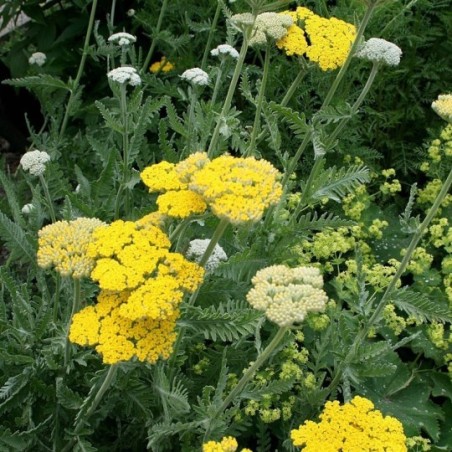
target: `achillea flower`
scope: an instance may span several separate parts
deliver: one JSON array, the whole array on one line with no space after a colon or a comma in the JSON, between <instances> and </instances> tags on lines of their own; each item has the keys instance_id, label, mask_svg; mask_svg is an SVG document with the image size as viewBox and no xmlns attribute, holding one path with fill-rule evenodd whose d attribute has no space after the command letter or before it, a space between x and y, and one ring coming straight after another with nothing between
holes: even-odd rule
<instances>
[{"instance_id":1,"label":"achillea flower","mask_svg":"<svg viewBox=\"0 0 452 452\"><path fill-rule=\"evenodd\" d=\"M352 25L336 18L325 19L315 14L307 8L299 7L294 11L286 11L279 14L291 17L295 23L288 28L287 35L280 39L277 43L277 47L285 51L287 55L295 55L300 56L305 55L310 60L318 65L323 71L336 69L344 63L356 35L356 28ZM296 23L304 23L302 27Z\"/></svg>"},{"instance_id":2,"label":"achillea flower","mask_svg":"<svg viewBox=\"0 0 452 452\"><path fill-rule=\"evenodd\" d=\"M291 430L291 438L295 446L302 447L303 452L316 452L321 451L338 452L346 450L375 451L379 450L384 451L390 450L404 452L408 450L405 444L406 439L402 424L396 418L389 416L384 417L380 411L374 409L374 404L370 400L356 395L352 401L341 406L338 401L326 402L324 410L320 416L320 422L307 421L296 430Z\"/></svg>"},{"instance_id":3,"label":"achillea flower","mask_svg":"<svg viewBox=\"0 0 452 452\"><path fill-rule=\"evenodd\" d=\"M208 85L209 81L209 77L207 73L201 69L199 68L194 68L184 71L180 77L184 80L185 80L193 84L193 85L202 86Z\"/></svg>"},{"instance_id":4,"label":"achillea flower","mask_svg":"<svg viewBox=\"0 0 452 452\"><path fill-rule=\"evenodd\" d=\"M187 184L181 181L179 176L176 171L176 165L166 161L161 162L147 167L141 172L141 178L146 186L148 187L150 192L163 192L171 190L179 190L187 188Z\"/></svg>"},{"instance_id":5,"label":"achillea flower","mask_svg":"<svg viewBox=\"0 0 452 452\"><path fill-rule=\"evenodd\" d=\"M25 215L29 215L35 208L33 204L31 203L27 203L22 207L21 212Z\"/></svg>"},{"instance_id":6,"label":"achillea flower","mask_svg":"<svg viewBox=\"0 0 452 452\"><path fill-rule=\"evenodd\" d=\"M159 61L154 62L149 68L149 72L153 73L165 72L164 73L174 70L175 66L171 62L167 60L165 56L163 56L160 61Z\"/></svg>"},{"instance_id":7,"label":"achillea flower","mask_svg":"<svg viewBox=\"0 0 452 452\"><path fill-rule=\"evenodd\" d=\"M177 176L181 182L188 184L194 174L201 169L210 161L208 157L206 152L197 152L192 154L184 160L175 165L175 169Z\"/></svg>"},{"instance_id":8,"label":"achillea flower","mask_svg":"<svg viewBox=\"0 0 452 452\"><path fill-rule=\"evenodd\" d=\"M39 66L43 66L45 63L47 58L45 53L41 52L35 52L30 56L28 62L30 63L28 64L33 64Z\"/></svg>"},{"instance_id":9,"label":"achillea flower","mask_svg":"<svg viewBox=\"0 0 452 452\"><path fill-rule=\"evenodd\" d=\"M452 124L452 94L443 94L438 96L438 99L432 103L432 109L443 119L448 122Z\"/></svg>"},{"instance_id":10,"label":"achillea flower","mask_svg":"<svg viewBox=\"0 0 452 452\"><path fill-rule=\"evenodd\" d=\"M238 447L237 440L231 436L223 437L220 442L214 441L210 441L203 444L202 448L202 452L236 452ZM241 452L251 452L251 449L241 449Z\"/></svg>"},{"instance_id":11,"label":"achillea flower","mask_svg":"<svg viewBox=\"0 0 452 452\"><path fill-rule=\"evenodd\" d=\"M240 13L233 15L230 19L230 23L237 29L242 32L247 32L245 31L250 30L254 23L255 18L254 18L253 14L249 13Z\"/></svg>"},{"instance_id":12,"label":"achillea flower","mask_svg":"<svg viewBox=\"0 0 452 452\"><path fill-rule=\"evenodd\" d=\"M97 352L101 354L104 364L113 364L135 358L143 362L155 363L159 358L168 359L172 351L176 336L175 329L176 321L180 313L176 310L164 319L141 318L134 320L123 317L120 312L120 308L129 296L128 292L114 292L102 291L98 297L98 301L96 305L84 308L73 316L68 339L73 343L83 346L94 346Z\"/></svg>"},{"instance_id":13,"label":"achillea flower","mask_svg":"<svg viewBox=\"0 0 452 452\"><path fill-rule=\"evenodd\" d=\"M70 221L60 221L44 227L38 232L39 240L38 242L39 246L37 254L38 265L43 268L48 268L52 266L63 276L71 276L76 279L89 276L94 266L95 262L93 258L86 253L95 231L106 225L101 220L88 218L80 218Z\"/></svg>"},{"instance_id":14,"label":"achillea flower","mask_svg":"<svg viewBox=\"0 0 452 452\"><path fill-rule=\"evenodd\" d=\"M108 72L107 77L111 80L121 84L125 84L127 83L133 86L137 86L141 84L141 79L137 72L135 68L127 66L123 66L114 69Z\"/></svg>"},{"instance_id":15,"label":"achillea flower","mask_svg":"<svg viewBox=\"0 0 452 452\"><path fill-rule=\"evenodd\" d=\"M322 289L323 285L323 279L318 269L313 267L300 267L291 269L283 265L276 265L259 270L252 279L253 287L247 294L247 301L257 310L264 311L267 318L282 327L289 326L295 323L302 322L309 312L318 312L324 310L328 297Z\"/></svg>"},{"instance_id":16,"label":"achillea flower","mask_svg":"<svg viewBox=\"0 0 452 452\"><path fill-rule=\"evenodd\" d=\"M127 289L134 289L145 282L156 270L159 264L169 251L170 242L166 234L157 227L151 226L144 228L133 222L118 220L108 226L98 230L93 234L93 238L87 249L88 256L96 260L96 264L91 274L92 279L99 282L100 287L105 290L120 291Z\"/></svg>"},{"instance_id":17,"label":"achillea flower","mask_svg":"<svg viewBox=\"0 0 452 452\"><path fill-rule=\"evenodd\" d=\"M253 157L247 158L238 158L227 155L223 155L204 165L202 169L194 173L189 184L190 189L200 194L207 202L214 214L235 224L260 221L266 208L277 203L282 194L282 186L277 180L280 174L270 163L264 160L257 160Z\"/></svg>"},{"instance_id":18,"label":"achillea flower","mask_svg":"<svg viewBox=\"0 0 452 452\"><path fill-rule=\"evenodd\" d=\"M169 191L161 195L157 199L157 204L159 209L159 213L175 218L181 219L186 218L194 214L201 214L206 210L207 205L202 197L198 194L190 190L180 190L178 191Z\"/></svg>"},{"instance_id":19,"label":"achillea flower","mask_svg":"<svg viewBox=\"0 0 452 452\"><path fill-rule=\"evenodd\" d=\"M356 52L355 56L373 62L385 64L389 66L397 66L400 62L402 51L398 46L386 40L378 38L371 38L364 43L364 45Z\"/></svg>"},{"instance_id":20,"label":"achillea flower","mask_svg":"<svg viewBox=\"0 0 452 452\"><path fill-rule=\"evenodd\" d=\"M31 175L35 175L37 176L42 175L45 171L47 161L48 162L51 160L50 155L43 151L34 150L25 153L20 160L20 164L25 171L29 171Z\"/></svg>"},{"instance_id":21,"label":"achillea flower","mask_svg":"<svg viewBox=\"0 0 452 452\"><path fill-rule=\"evenodd\" d=\"M252 46L266 45L268 38L272 41L279 40L287 34L287 30L293 23L292 17L271 12L267 12L257 15L249 43Z\"/></svg>"},{"instance_id":22,"label":"achillea flower","mask_svg":"<svg viewBox=\"0 0 452 452\"><path fill-rule=\"evenodd\" d=\"M219 45L214 49L210 52L212 56L224 57L229 56L234 59L238 59L239 55L238 51L235 48L228 44L222 44L220 45Z\"/></svg>"},{"instance_id":23,"label":"achillea flower","mask_svg":"<svg viewBox=\"0 0 452 452\"><path fill-rule=\"evenodd\" d=\"M119 45L120 46L126 46L136 42L136 37L128 33L124 32L119 32L112 35L108 38L108 41Z\"/></svg>"},{"instance_id":24,"label":"achillea flower","mask_svg":"<svg viewBox=\"0 0 452 452\"><path fill-rule=\"evenodd\" d=\"M195 239L190 241L188 249L185 256L189 259L192 259L198 263L201 259L210 242L210 239ZM228 257L227 255L221 246L217 244L214 249L205 266L205 270L208 272L214 271L218 267L222 261L226 261Z\"/></svg>"}]
</instances>

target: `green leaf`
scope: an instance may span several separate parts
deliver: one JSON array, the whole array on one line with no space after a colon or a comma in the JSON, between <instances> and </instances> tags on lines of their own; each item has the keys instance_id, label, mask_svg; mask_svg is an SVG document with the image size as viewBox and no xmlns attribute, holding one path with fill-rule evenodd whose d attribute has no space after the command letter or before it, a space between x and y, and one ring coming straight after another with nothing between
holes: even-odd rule
<instances>
[{"instance_id":1,"label":"green leaf","mask_svg":"<svg viewBox=\"0 0 452 452\"><path fill-rule=\"evenodd\" d=\"M120 121L117 120L114 115L103 103L99 101L95 101L95 104L102 116L104 120L107 127L117 132L122 134L123 132L123 126Z\"/></svg>"},{"instance_id":2,"label":"green leaf","mask_svg":"<svg viewBox=\"0 0 452 452\"><path fill-rule=\"evenodd\" d=\"M262 314L248 306L246 302L230 301L216 305L212 305L204 309L198 306L187 306L183 307L184 314L178 323L182 326L190 329L199 334L203 335L205 339L227 341L231 342L250 335L254 333L260 318Z\"/></svg>"},{"instance_id":3,"label":"green leaf","mask_svg":"<svg viewBox=\"0 0 452 452\"><path fill-rule=\"evenodd\" d=\"M4 214L0 211L0 236L4 241L6 246L9 250L13 258L21 261L35 264L36 258L35 243L28 237L23 229L17 224L12 221Z\"/></svg>"},{"instance_id":4,"label":"green leaf","mask_svg":"<svg viewBox=\"0 0 452 452\"><path fill-rule=\"evenodd\" d=\"M33 88L40 87L60 89L64 89L70 91L69 86L60 79L47 74L41 74L39 75L7 80L4 80L2 83L9 85L18 87Z\"/></svg>"},{"instance_id":5,"label":"green leaf","mask_svg":"<svg viewBox=\"0 0 452 452\"><path fill-rule=\"evenodd\" d=\"M452 311L447 302L437 298L431 300L427 294L416 292L408 287L404 287L392 293L391 302L395 304L397 308L401 309L409 315L415 317L423 322L428 321L452 322Z\"/></svg>"},{"instance_id":6,"label":"green leaf","mask_svg":"<svg viewBox=\"0 0 452 452\"><path fill-rule=\"evenodd\" d=\"M7 428L0 426L0 450L7 452L18 451L22 451L27 450L29 445L30 445L30 441L20 436L20 432L12 432Z\"/></svg>"},{"instance_id":7,"label":"green leaf","mask_svg":"<svg viewBox=\"0 0 452 452\"><path fill-rule=\"evenodd\" d=\"M314 124L320 123L324 125L333 123L337 123L343 119L350 119L352 116L352 107L346 103L338 106L328 106L323 108L313 115L313 119L312 120Z\"/></svg>"},{"instance_id":8,"label":"green leaf","mask_svg":"<svg viewBox=\"0 0 452 452\"><path fill-rule=\"evenodd\" d=\"M22 227L26 227L25 226L23 215L21 212L21 208L17 199L15 188L10 180L2 170L0 170L0 182L6 195L11 212L13 218L15 223Z\"/></svg>"},{"instance_id":9,"label":"green leaf","mask_svg":"<svg viewBox=\"0 0 452 452\"><path fill-rule=\"evenodd\" d=\"M165 103L167 111L168 118L170 126L173 130L182 136L186 138L188 137L188 132L184 126L181 119L177 115L176 109L170 99L167 98Z\"/></svg>"},{"instance_id":10,"label":"green leaf","mask_svg":"<svg viewBox=\"0 0 452 452\"><path fill-rule=\"evenodd\" d=\"M296 232L311 230L322 230L326 228L331 228L335 229L339 227L348 226L352 226L356 224L354 221L342 218L332 213L324 212L319 216L317 212L313 211L303 215L298 218L296 226Z\"/></svg>"},{"instance_id":11,"label":"green leaf","mask_svg":"<svg viewBox=\"0 0 452 452\"><path fill-rule=\"evenodd\" d=\"M302 190L309 189L310 201L319 201L325 197L338 202L349 193L355 190L359 185L370 181L369 169L361 164L347 167L342 167L338 169L334 166L322 171L313 182L312 186L307 188L302 183Z\"/></svg>"},{"instance_id":12,"label":"green leaf","mask_svg":"<svg viewBox=\"0 0 452 452\"><path fill-rule=\"evenodd\" d=\"M306 122L305 115L296 111L295 111L288 107L284 107L272 101L268 103L269 109L276 114L286 122L288 123L289 127L294 134L297 139L302 139L309 130L311 130L309 125Z\"/></svg>"},{"instance_id":13,"label":"green leaf","mask_svg":"<svg viewBox=\"0 0 452 452\"><path fill-rule=\"evenodd\" d=\"M58 377L56 380L56 395L59 402L62 406L70 410L78 410L81 406L84 399L77 394L71 389L65 385L62 377Z\"/></svg>"}]
</instances>

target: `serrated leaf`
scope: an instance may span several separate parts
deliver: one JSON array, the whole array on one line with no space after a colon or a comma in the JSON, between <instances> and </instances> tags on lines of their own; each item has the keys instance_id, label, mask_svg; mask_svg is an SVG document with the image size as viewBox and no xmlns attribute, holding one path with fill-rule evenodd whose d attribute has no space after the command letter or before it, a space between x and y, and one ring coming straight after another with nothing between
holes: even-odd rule
<instances>
[{"instance_id":1,"label":"serrated leaf","mask_svg":"<svg viewBox=\"0 0 452 452\"><path fill-rule=\"evenodd\" d=\"M77 394L71 389L65 385L63 380L60 376L56 380L56 395L59 402L62 406L70 410L78 410L81 406L84 399Z\"/></svg>"},{"instance_id":2,"label":"serrated leaf","mask_svg":"<svg viewBox=\"0 0 452 452\"><path fill-rule=\"evenodd\" d=\"M166 99L166 104L165 102L169 123L170 127L176 132L182 136L186 138L188 137L188 132L184 126L181 120L177 115L176 109L170 99Z\"/></svg>"},{"instance_id":3,"label":"serrated leaf","mask_svg":"<svg viewBox=\"0 0 452 452\"><path fill-rule=\"evenodd\" d=\"M102 116L104 120L107 127L117 132L122 134L123 132L123 127L120 121L118 121L114 115L103 103L99 101L95 101L95 104Z\"/></svg>"},{"instance_id":4,"label":"serrated leaf","mask_svg":"<svg viewBox=\"0 0 452 452\"><path fill-rule=\"evenodd\" d=\"M452 311L448 304L448 303L436 298L431 300L427 294L416 292L408 287L404 287L392 293L391 302L395 304L397 308L401 309L410 316L413 316L420 320L427 321L452 322Z\"/></svg>"},{"instance_id":5,"label":"serrated leaf","mask_svg":"<svg viewBox=\"0 0 452 452\"><path fill-rule=\"evenodd\" d=\"M291 130L298 139L302 139L305 135L307 133L311 130L310 126L306 122L305 115L296 111L295 111L288 107L282 106L272 101L268 103L268 108L275 113L286 122L288 123Z\"/></svg>"},{"instance_id":6,"label":"serrated leaf","mask_svg":"<svg viewBox=\"0 0 452 452\"><path fill-rule=\"evenodd\" d=\"M339 227L348 226L352 226L356 224L354 221L342 218L332 213L325 212L319 216L317 212L309 212L301 216L297 219L296 231L318 230L322 230L326 228L331 228L335 229Z\"/></svg>"},{"instance_id":7,"label":"serrated leaf","mask_svg":"<svg viewBox=\"0 0 452 452\"><path fill-rule=\"evenodd\" d=\"M10 180L2 170L0 170L0 182L6 195L11 212L13 218L15 223L22 227L25 227L25 223L23 217L12 182Z\"/></svg>"},{"instance_id":8,"label":"serrated leaf","mask_svg":"<svg viewBox=\"0 0 452 452\"><path fill-rule=\"evenodd\" d=\"M15 79L5 80L2 83L13 86L19 87L32 88L39 87L43 87L59 89L64 89L70 91L70 90L66 83L60 79L52 76L48 74L41 74L39 75L20 78Z\"/></svg>"},{"instance_id":9,"label":"serrated leaf","mask_svg":"<svg viewBox=\"0 0 452 452\"><path fill-rule=\"evenodd\" d=\"M20 436L20 432L12 432L7 428L0 426L0 450L7 452L18 451L22 451L26 450L29 445L30 441Z\"/></svg>"},{"instance_id":10,"label":"serrated leaf","mask_svg":"<svg viewBox=\"0 0 452 452\"><path fill-rule=\"evenodd\" d=\"M321 123L325 125L332 123L336 123L344 119L349 119L352 117L353 113L352 107L348 104L343 104L338 106L328 106L323 108L313 115L313 123Z\"/></svg>"},{"instance_id":11,"label":"serrated leaf","mask_svg":"<svg viewBox=\"0 0 452 452\"><path fill-rule=\"evenodd\" d=\"M24 230L17 224L13 222L4 214L0 211L0 236L4 241L6 246L9 250L14 259L35 264L36 258L35 246L26 234Z\"/></svg>"}]
</instances>

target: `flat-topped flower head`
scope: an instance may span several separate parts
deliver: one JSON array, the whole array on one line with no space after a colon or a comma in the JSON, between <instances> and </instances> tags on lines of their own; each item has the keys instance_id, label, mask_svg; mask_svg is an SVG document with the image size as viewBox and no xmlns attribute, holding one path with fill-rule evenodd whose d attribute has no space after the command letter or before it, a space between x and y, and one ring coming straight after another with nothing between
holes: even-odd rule
<instances>
[{"instance_id":1,"label":"flat-topped flower head","mask_svg":"<svg viewBox=\"0 0 452 452\"><path fill-rule=\"evenodd\" d=\"M29 171L31 175L40 176L45 172L46 164L51 160L50 155L43 151L35 150L25 153L20 160L20 163L24 171Z\"/></svg>"},{"instance_id":2,"label":"flat-topped flower head","mask_svg":"<svg viewBox=\"0 0 452 452\"><path fill-rule=\"evenodd\" d=\"M223 437L220 441L210 441L203 444L202 448L202 452L236 452L238 447L238 443L236 439L232 436Z\"/></svg>"},{"instance_id":3,"label":"flat-topped flower head","mask_svg":"<svg viewBox=\"0 0 452 452\"><path fill-rule=\"evenodd\" d=\"M375 63L379 63L391 66L395 66L399 65L402 52L402 50L395 44L380 38L369 38L356 53L355 56Z\"/></svg>"},{"instance_id":4,"label":"flat-topped flower head","mask_svg":"<svg viewBox=\"0 0 452 452\"><path fill-rule=\"evenodd\" d=\"M175 66L171 62L167 60L165 56L163 56L160 61L159 61L154 62L149 68L149 72L153 73L165 72L164 73L174 70Z\"/></svg>"},{"instance_id":5,"label":"flat-topped flower head","mask_svg":"<svg viewBox=\"0 0 452 452\"><path fill-rule=\"evenodd\" d=\"M44 227L38 232L39 239L38 243L39 245L37 255L38 265L43 268L48 268L54 266L57 272L64 276L70 276L76 279L89 276L94 266L95 262L93 258L87 254L88 247L92 240L93 233L101 227L106 227L105 223L95 218L77 218L79 219L68 221L59 221Z\"/></svg>"},{"instance_id":6,"label":"flat-topped flower head","mask_svg":"<svg viewBox=\"0 0 452 452\"><path fill-rule=\"evenodd\" d=\"M45 64L47 58L45 53L41 52L34 52L29 58L28 62L33 65L42 66Z\"/></svg>"},{"instance_id":7,"label":"flat-topped flower head","mask_svg":"<svg viewBox=\"0 0 452 452\"><path fill-rule=\"evenodd\" d=\"M199 68L193 68L185 71L184 71L180 77L184 80L185 80L196 86L203 86L208 85L209 81L209 77L207 73L201 69Z\"/></svg>"},{"instance_id":8,"label":"flat-topped flower head","mask_svg":"<svg viewBox=\"0 0 452 452\"><path fill-rule=\"evenodd\" d=\"M222 45L218 45L215 49L211 50L211 56L226 57L228 56L234 59L238 59L239 55L238 51L235 48L228 44L220 44Z\"/></svg>"},{"instance_id":9,"label":"flat-topped flower head","mask_svg":"<svg viewBox=\"0 0 452 452\"><path fill-rule=\"evenodd\" d=\"M452 94L443 94L438 96L438 99L432 103L432 109L443 119L448 122L452 124Z\"/></svg>"},{"instance_id":10,"label":"flat-topped flower head","mask_svg":"<svg viewBox=\"0 0 452 452\"><path fill-rule=\"evenodd\" d=\"M158 212L173 218L183 219L195 214L202 214L207 209L207 205L202 196L190 190L179 190L175 191L168 191L157 198Z\"/></svg>"},{"instance_id":11,"label":"flat-topped flower head","mask_svg":"<svg viewBox=\"0 0 452 452\"><path fill-rule=\"evenodd\" d=\"M210 239L195 239L189 242L189 246L186 253L186 257L195 261L195 262L199 262L204 254L210 242ZM228 257L224 250L220 245L216 244L213 251L207 261L205 265L205 270L208 272L212 272L219 266L222 261L226 261Z\"/></svg>"},{"instance_id":12,"label":"flat-topped flower head","mask_svg":"<svg viewBox=\"0 0 452 452\"><path fill-rule=\"evenodd\" d=\"M271 12L265 12L257 16L254 25L249 44L252 46L266 45L267 40L274 41L282 39L287 33L289 28L293 23L292 17Z\"/></svg>"},{"instance_id":13,"label":"flat-topped flower head","mask_svg":"<svg viewBox=\"0 0 452 452\"><path fill-rule=\"evenodd\" d=\"M319 451L340 452L345 450L376 451L394 451L407 452L406 439L401 422L390 416L384 416L379 410L375 410L372 402L364 397L356 396L350 402L343 405L336 401L326 403L319 422L307 421L297 429L291 431L291 438L295 446L300 447L306 452L315 452Z\"/></svg>"},{"instance_id":14,"label":"flat-topped flower head","mask_svg":"<svg viewBox=\"0 0 452 452\"><path fill-rule=\"evenodd\" d=\"M305 7L299 7L294 11L285 11L279 14L288 16L293 19L294 24L289 27L286 35L277 41L277 47L285 51L287 55L303 56L304 55L311 61L315 63L324 71L335 69L343 65L356 35L356 29L353 25L333 17L328 19L320 17Z\"/></svg>"},{"instance_id":15,"label":"flat-topped flower head","mask_svg":"<svg viewBox=\"0 0 452 452\"><path fill-rule=\"evenodd\" d=\"M280 176L278 170L265 160L257 160L253 157L245 158L240 158L227 155L223 155L205 164L202 169L194 173L188 185L190 189L198 193L204 198L214 214L220 218L226 219L233 224L240 224L259 221L268 207L277 203L282 194L282 187L278 180Z\"/></svg>"},{"instance_id":16,"label":"flat-topped flower head","mask_svg":"<svg viewBox=\"0 0 452 452\"><path fill-rule=\"evenodd\" d=\"M282 327L290 326L295 323L302 322L309 312L320 312L325 308L328 298L323 289L323 279L318 269L313 267L304 267L290 268L283 265L276 265L259 270L252 279L253 287L247 294L247 300L257 310L264 311L267 318Z\"/></svg>"},{"instance_id":17,"label":"flat-topped flower head","mask_svg":"<svg viewBox=\"0 0 452 452\"><path fill-rule=\"evenodd\" d=\"M240 13L234 15L230 18L230 22L232 26L233 26L238 30L244 33L251 30L255 20L253 14L249 13Z\"/></svg>"},{"instance_id":18,"label":"flat-topped flower head","mask_svg":"<svg viewBox=\"0 0 452 452\"><path fill-rule=\"evenodd\" d=\"M118 83L123 84L127 83L132 86L137 86L141 84L141 79L137 72L135 68L127 66L123 66L114 69L107 73L107 77L111 80Z\"/></svg>"},{"instance_id":19,"label":"flat-topped flower head","mask_svg":"<svg viewBox=\"0 0 452 452\"><path fill-rule=\"evenodd\" d=\"M162 161L162 162L148 166L142 171L140 175L143 182L149 189L150 192L164 192L170 190L178 190L187 188L187 184L181 181L176 169L176 165L166 161Z\"/></svg>"},{"instance_id":20,"label":"flat-topped flower head","mask_svg":"<svg viewBox=\"0 0 452 452\"><path fill-rule=\"evenodd\" d=\"M159 358L168 359L172 352L174 343L177 336L175 332L176 321L179 316L179 311L175 311L164 319L143 318L132 320L122 316L120 310L122 305L129 297L129 292L114 292L102 291L99 295L96 305L86 307L73 316L68 339L73 343L83 346L94 346L97 352L101 354L104 364L114 364L135 358L140 361L154 364Z\"/></svg>"},{"instance_id":21,"label":"flat-topped flower head","mask_svg":"<svg viewBox=\"0 0 452 452\"><path fill-rule=\"evenodd\" d=\"M119 32L110 36L108 39L109 42L116 44L120 46L126 46L132 44L136 42L136 37L128 33L124 32Z\"/></svg>"}]
</instances>

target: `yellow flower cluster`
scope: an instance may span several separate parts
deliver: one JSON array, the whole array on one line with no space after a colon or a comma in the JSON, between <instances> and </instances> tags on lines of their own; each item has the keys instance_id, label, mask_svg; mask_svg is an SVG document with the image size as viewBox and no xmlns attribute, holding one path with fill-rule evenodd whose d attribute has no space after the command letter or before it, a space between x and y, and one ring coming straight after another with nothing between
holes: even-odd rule
<instances>
[{"instance_id":1,"label":"yellow flower cluster","mask_svg":"<svg viewBox=\"0 0 452 452\"><path fill-rule=\"evenodd\" d=\"M323 289L323 279L318 269L313 267L305 267L289 268L283 265L275 265L263 269L257 272L252 281L254 287L247 294L247 301L257 310L264 311L267 318L282 327L289 326L295 323L302 322L309 312L318 312L324 309L328 298Z\"/></svg>"},{"instance_id":2,"label":"yellow flower cluster","mask_svg":"<svg viewBox=\"0 0 452 452\"><path fill-rule=\"evenodd\" d=\"M289 16L294 20L294 24L289 27L285 36L277 42L277 46L289 55L305 56L311 61L317 64L323 71L333 70L341 66L345 61L356 35L356 30L355 26L333 17L329 19L323 18L317 15L305 7L299 7L294 11L287 11L280 13Z\"/></svg>"},{"instance_id":3,"label":"yellow flower cluster","mask_svg":"<svg viewBox=\"0 0 452 452\"><path fill-rule=\"evenodd\" d=\"M209 161L206 153L199 152L193 154L183 161L177 164L164 161L150 166L144 169L141 175L142 180L149 189L150 192L164 192L157 199L158 211L160 214L180 219L189 217L194 214L201 214L206 210L207 206L203 198L198 194L188 188L188 183L193 173L201 168L205 163Z\"/></svg>"},{"instance_id":4,"label":"yellow flower cluster","mask_svg":"<svg viewBox=\"0 0 452 452\"><path fill-rule=\"evenodd\" d=\"M157 199L160 213L179 218L184 218L195 213L202 213L208 205L214 214L229 221L234 224L257 221L261 219L265 209L272 205L277 203L282 194L282 187L278 180L280 174L269 162L252 158L238 158L227 155L222 156L211 161L207 158L207 154L199 152L194 154L177 164L163 162L146 168L141 174L142 179L151 192L166 192Z\"/></svg>"},{"instance_id":5,"label":"yellow flower cluster","mask_svg":"<svg viewBox=\"0 0 452 452\"><path fill-rule=\"evenodd\" d=\"M212 441L203 444L202 448L202 452L236 452L238 447L237 440L233 437L229 436L227 437L223 437L220 442ZM242 452L253 452L249 449L245 448L240 450Z\"/></svg>"},{"instance_id":6,"label":"yellow flower cluster","mask_svg":"<svg viewBox=\"0 0 452 452\"><path fill-rule=\"evenodd\" d=\"M198 193L205 199L215 215L234 224L260 221L266 208L277 203L282 195L282 186L278 181L280 174L270 163L264 160L257 160L253 157L245 158L238 158L228 155L223 155L206 164L203 168L194 174L189 185L190 189Z\"/></svg>"},{"instance_id":7,"label":"yellow flower cluster","mask_svg":"<svg viewBox=\"0 0 452 452\"><path fill-rule=\"evenodd\" d=\"M149 224L145 228L133 222L118 220L94 233L92 243L88 246L87 255L97 261L91 275L92 279L99 282L101 289L120 292L130 290L129 298L120 307L121 315L132 320L136 320L145 317L153 319L164 319L173 315L186 292L190 293L195 291L203 279L204 271L200 266L187 260L181 254L169 252L170 242L167 236L157 227Z\"/></svg>"},{"instance_id":8,"label":"yellow flower cluster","mask_svg":"<svg viewBox=\"0 0 452 452\"><path fill-rule=\"evenodd\" d=\"M39 246L37 254L38 265L43 268L48 268L52 266L63 276L71 276L77 279L90 275L94 262L93 258L86 254L87 248L92 239L93 232L105 224L100 220L93 218L77 218L79 219L68 221L59 221L44 227L38 232L39 240L38 242Z\"/></svg>"},{"instance_id":9,"label":"yellow flower cluster","mask_svg":"<svg viewBox=\"0 0 452 452\"><path fill-rule=\"evenodd\" d=\"M114 364L121 361L129 360L135 357L139 360L151 363L155 363L160 357L166 359L170 356L174 342L177 336L174 330L179 311L174 311L172 315L164 319L141 318L134 321L121 315L121 307L126 303L129 296L129 291L118 292L102 291L98 297L97 305L86 307L74 315L69 333L69 341L84 346L94 346L97 352L101 354L104 364Z\"/></svg>"},{"instance_id":10,"label":"yellow flower cluster","mask_svg":"<svg viewBox=\"0 0 452 452\"><path fill-rule=\"evenodd\" d=\"M438 99L432 103L432 109L442 118L447 122L452 123L452 94L443 94L438 96Z\"/></svg>"},{"instance_id":11,"label":"yellow flower cluster","mask_svg":"<svg viewBox=\"0 0 452 452\"><path fill-rule=\"evenodd\" d=\"M372 401L356 395L352 401L341 406L338 401L326 402L324 410L320 416L320 422L307 421L297 429L291 431L291 438L295 446L302 447L304 452L323 452L382 451L403 452L407 451L405 443L406 439L402 424L396 418L389 416L384 417L379 410L375 410Z\"/></svg>"},{"instance_id":12,"label":"yellow flower cluster","mask_svg":"<svg viewBox=\"0 0 452 452\"><path fill-rule=\"evenodd\" d=\"M166 57L163 56L160 61L157 61L152 64L149 68L150 73L168 72L172 71L175 67L172 63L167 60Z\"/></svg>"}]
</instances>

